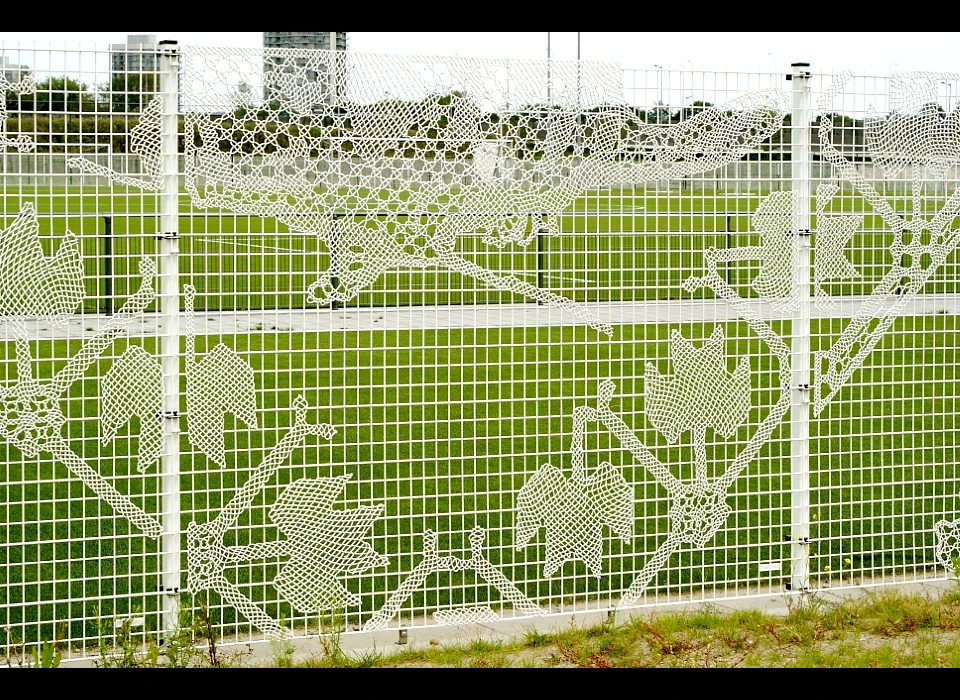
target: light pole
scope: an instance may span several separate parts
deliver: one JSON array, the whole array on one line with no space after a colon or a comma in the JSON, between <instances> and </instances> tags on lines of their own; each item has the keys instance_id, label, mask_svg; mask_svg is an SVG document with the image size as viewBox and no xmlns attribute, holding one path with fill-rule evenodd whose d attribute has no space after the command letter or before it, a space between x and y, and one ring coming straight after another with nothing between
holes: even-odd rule
<instances>
[{"instance_id":1,"label":"light pole","mask_svg":"<svg viewBox=\"0 0 960 700\"><path fill-rule=\"evenodd\" d=\"M337 32L330 32L329 39L331 53L329 69L330 74L329 85L329 103L332 107L336 102L336 62L337 58L336 49L336 42Z\"/></svg>"},{"instance_id":2,"label":"light pole","mask_svg":"<svg viewBox=\"0 0 960 700\"><path fill-rule=\"evenodd\" d=\"M658 90L658 101L657 120L659 124L662 113L663 108L662 93L662 86L661 79L663 66L657 64L653 64L658 70L658 78L657 82Z\"/></svg>"},{"instance_id":3,"label":"light pole","mask_svg":"<svg viewBox=\"0 0 960 700\"><path fill-rule=\"evenodd\" d=\"M580 107L581 93L580 85L581 83L581 74L580 63L581 55L580 36L580 32L577 32L577 77L576 82L577 106Z\"/></svg>"},{"instance_id":4,"label":"light pole","mask_svg":"<svg viewBox=\"0 0 960 700\"><path fill-rule=\"evenodd\" d=\"M547 32L547 97L548 106L552 104L551 83L551 72L550 67L551 53L550 32Z\"/></svg>"}]
</instances>

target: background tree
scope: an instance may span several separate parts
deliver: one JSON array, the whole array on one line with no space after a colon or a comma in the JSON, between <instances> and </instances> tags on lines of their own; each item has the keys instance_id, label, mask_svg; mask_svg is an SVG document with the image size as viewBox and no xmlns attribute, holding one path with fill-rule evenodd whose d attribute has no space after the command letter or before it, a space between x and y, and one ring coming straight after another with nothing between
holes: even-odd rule
<instances>
[{"instance_id":1,"label":"background tree","mask_svg":"<svg viewBox=\"0 0 960 700\"><path fill-rule=\"evenodd\" d=\"M7 112L89 112L97 110L96 100L86 85L66 76L53 76L38 82L34 92L18 95L10 90L5 94Z\"/></svg>"},{"instance_id":2,"label":"background tree","mask_svg":"<svg viewBox=\"0 0 960 700\"><path fill-rule=\"evenodd\" d=\"M677 122L688 119L708 108L713 106L713 103L701 101L693 101L692 106L684 107L672 116L672 121Z\"/></svg>"},{"instance_id":3,"label":"background tree","mask_svg":"<svg viewBox=\"0 0 960 700\"><path fill-rule=\"evenodd\" d=\"M159 76L154 73L128 73L115 76L110 82L108 91L110 110L116 112L140 112L159 90Z\"/></svg>"}]
</instances>

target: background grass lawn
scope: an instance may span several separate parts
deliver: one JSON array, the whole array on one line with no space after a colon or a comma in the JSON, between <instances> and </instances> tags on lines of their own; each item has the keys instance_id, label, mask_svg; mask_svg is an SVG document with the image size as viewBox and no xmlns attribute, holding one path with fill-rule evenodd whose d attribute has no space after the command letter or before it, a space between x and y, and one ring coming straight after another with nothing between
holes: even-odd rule
<instances>
[{"instance_id":1,"label":"background grass lawn","mask_svg":"<svg viewBox=\"0 0 960 700\"><path fill-rule=\"evenodd\" d=\"M694 340L709 336L714 324L678 324L618 325L611 341L582 326L314 332L271 330L197 338L201 356L222 341L251 363L256 376L259 428L254 431L226 415L227 469L221 470L181 437L182 525L210 520L292 425L294 397L306 396L312 420L331 423L339 430L330 442L308 437L228 535L228 546L282 539L266 512L285 485L304 477L352 474L336 508L385 505L367 540L391 561L385 569L340 578L363 602L344 611L349 625L366 622L420 560L425 529L440 533L439 552L463 556L471 528L485 528L484 553L519 589L545 607L576 603L585 609L626 588L669 532L667 493L598 423L588 426L587 468L611 461L635 489L635 538L626 545L604 529L603 575L596 580L578 560L550 579L543 578L543 533L518 550L512 537L517 493L539 466L549 462L569 475L573 409L596 404L598 382L611 378L618 386L611 407L676 476L692 477L694 458L688 434L670 446L644 416L644 373L649 361L663 374L673 373L668 337L673 327ZM952 313L899 318L865 364L810 428L812 574L867 579L932 567L934 522L956 516L955 427L957 323ZM48 454L27 460L16 448L0 442L0 545L0 622L19 640L51 639L63 621L70 640L96 640L96 621L138 612L157 628L158 544L142 536ZM485 246L478 236L462 238L457 251L477 264L535 282L540 277L553 292L581 301L646 301L690 298L679 286L684 278L701 272L705 248L759 244L748 218L762 196L637 190L584 197L562 219L563 234L501 251ZM180 280L198 287L197 313L312 308L305 303L304 288L326 272L330 261L322 242L270 220L192 212L184 198L180 222ZM652 592L686 593L778 584L790 579L790 423L785 420L731 490L727 501L734 513L702 549L685 547L668 561L649 587ZM26 200L36 203L47 253L68 229L81 237L88 284L84 315L105 309L104 215L111 215L114 310L138 284L136 260L156 251L156 199L133 192L88 193L75 189L5 194L6 224ZM149 513L159 512L157 466L142 476L136 471L137 419L111 445L100 445L100 379L130 342L157 353L155 338L120 338L60 404L71 419L63 430L73 450ZM386 309L415 305L532 302L449 271L397 269L385 274L347 306ZM734 438L707 434L710 466L718 474L743 447L779 393L774 359L743 322L724 323L729 372L742 354L751 357L754 410ZM831 285L832 295L868 294L887 268L892 234L847 195L835 199L834 212L863 213L866 222L846 250L862 277ZM497 603L501 595L472 571L433 574L400 614L429 615L438 609ZM269 615L305 626L317 622L282 602L271 583L283 559L242 562L227 573ZM81 339L32 342L35 372L47 379L81 347ZM246 621L214 594L205 594L215 619L228 632L243 629ZM845 319L813 320L812 351L828 347L843 329ZM742 296L751 297L757 262L731 264L728 278ZM926 287L924 294L956 293L955 254ZM5 342L0 359L8 385L16 376L13 342ZM774 329L789 342L790 322L775 322Z\"/></svg>"}]
</instances>

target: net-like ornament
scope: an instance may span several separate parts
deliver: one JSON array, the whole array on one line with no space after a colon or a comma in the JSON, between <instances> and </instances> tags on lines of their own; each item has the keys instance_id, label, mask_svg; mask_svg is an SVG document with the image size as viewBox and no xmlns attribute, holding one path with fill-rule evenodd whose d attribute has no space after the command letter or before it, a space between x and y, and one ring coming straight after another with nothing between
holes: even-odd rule
<instances>
[{"instance_id":1,"label":"net-like ornament","mask_svg":"<svg viewBox=\"0 0 960 700\"><path fill-rule=\"evenodd\" d=\"M527 245L540 233L558 234L560 214L588 189L686 176L715 169L742 158L781 128L789 102L781 90L761 90L742 95L724 105L706 107L678 124L646 124L623 101L622 71L616 65L599 63L363 55L343 52L190 47L182 50L181 101L184 107L185 184L194 206L274 218L294 230L318 235L330 254L329 274L307 287L307 301L324 305L349 301L391 268L444 267L493 287L563 309L609 336L613 327L579 304L505 273L491 271L465 259L457 250L460 236L478 234L491 246ZM129 177L82 158L69 161L73 167L148 189L160 188L160 99L151 100L131 137L131 149L143 159L145 177Z\"/></svg>"},{"instance_id":2,"label":"net-like ornament","mask_svg":"<svg viewBox=\"0 0 960 700\"><path fill-rule=\"evenodd\" d=\"M475 606L473 607L463 607L446 610L438 610L433 615L434 619L439 623L445 625L457 625L474 624L488 622L497 622L502 618L488 606Z\"/></svg>"},{"instance_id":3,"label":"net-like ornament","mask_svg":"<svg viewBox=\"0 0 960 700\"><path fill-rule=\"evenodd\" d=\"M624 173L631 173L630 182L674 179L718 169L752 152L772 135L782 128L784 115L789 111L788 95L779 89L761 89L737 97L724 104L706 106L678 124L641 124L627 133L629 151L640 158L636 162L624 167Z\"/></svg>"},{"instance_id":4,"label":"net-like ornament","mask_svg":"<svg viewBox=\"0 0 960 700\"><path fill-rule=\"evenodd\" d=\"M7 104L7 99L2 99L0 103L0 147L11 147L22 153L30 152L35 149L35 143L29 134L21 134L14 137L7 136L7 119L8 115ZM9 81L4 75L0 74L0 93L6 98L10 95L22 95L31 93L36 90L36 84L32 75L26 75L20 80L16 82Z\"/></svg>"},{"instance_id":5,"label":"net-like ornament","mask_svg":"<svg viewBox=\"0 0 960 700\"><path fill-rule=\"evenodd\" d=\"M653 363L647 363L645 376L646 388L645 411L648 419L664 436L670 444L675 443L682 432L692 431L697 435L703 435L708 426L724 437L731 437L746 418L751 407L749 358L743 355L732 373L726 372L725 341L723 329L718 325L701 347L697 348L676 330L671 333L671 352L674 368L673 376L661 375Z\"/></svg>"},{"instance_id":6,"label":"net-like ornament","mask_svg":"<svg viewBox=\"0 0 960 700\"><path fill-rule=\"evenodd\" d=\"M634 605L640 600L650 582L671 556L684 545L703 547L712 539L732 512L726 501L729 490L737 478L752 462L780 424L790 407L790 350L783 341L746 301L736 293L719 273L715 260L707 257L708 270L704 277L688 279L683 286L689 289L708 287L729 303L768 346L779 365L779 396L739 453L721 470L718 464L714 469L714 477L709 475L706 448L706 428L711 427L719 434L734 435L749 413L751 388L748 359L742 357L733 373L728 373L722 349L723 333L718 327L699 349L675 332L671 346L675 371L673 376L661 376L651 364L647 368L646 412L652 422L671 443L683 432L690 431L695 465L694 478L688 481L681 480L646 447L610 406L616 386L610 381L601 382L596 413L600 421L668 493L670 531L621 597L618 607Z\"/></svg>"},{"instance_id":7,"label":"net-like ornament","mask_svg":"<svg viewBox=\"0 0 960 700\"><path fill-rule=\"evenodd\" d=\"M15 220L0 235L0 316L43 316L60 325L73 313L84 298L83 269L78 240L74 234L67 232L53 257L45 257L40 240L38 219L33 203L25 202Z\"/></svg>"},{"instance_id":8,"label":"net-like ornament","mask_svg":"<svg viewBox=\"0 0 960 700\"><path fill-rule=\"evenodd\" d=\"M191 48L183 50L186 162L185 182L194 206L272 217L296 231L317 233L331 255L330 276L309 285L308 301L323 304L350 301L388 268L441 266L504 290L568 310L604 334L613 329L579 305L507 274L486 270L463 258L456 247L460 236L480 233L491 246L526 245L540 232L558 233L557 217L585 190L619 183L682 176L715 168L736 160L780 128L786 105L780 91L757 91L724 106L707 109L679 125L644 125L623 101L622 71L613 64L383 56L314 51Z\"/></svg>"},{"instance_id":9,"label":"net-like ornament","mask_svg":"<svg viewBox=\"0 0 960 700\"><path fill-rule=\"evenodd\" d=\"M543 464L520 490L517 499L517 519L515 529L515 548L520 551L543 527L545 531L545 562L542 575L549 578L568 561L582 560L592 576L598 577L602 574L603 528L607 527L625 543L632 541L634 530L634 492L619 471L608 462L603 462L588 476L584 466L583 443L587 422L596 420L596 411L586 406L576 408L573 415L573 436L571 444L573 467L570 479L550 464Z\"/></svg>"},{"instance_id":10,"label":"net-like ornament","mask_svg":"<svg viewBox=\"0 0 960 700\"><path fill-rule=\"evenodd\" d=\"M836 304L822 287L829 280L859 278L860 274L847 258L844 251L854 235L862 226L863 217L852 215L828 215L826 211L834 195L839 189L837 185L822 184L817 187L816 203L817 219L814 271L814 279L816 302L820 308L835 308Z\"/></svg>"},{"instance_id":11,"label":"net-like ornament","mask_svg":"<svg viewBox=\"0 0 960 700\"><path fill-rule=\"evenodd\" d=\"M80 172L107 177L117 183L152 191L159 191L162 184L161 127L161 112L162 100L157 96L147 102L139 116L138 124L131 129L129 139L129 153L139 156L141 174L137 176L119 173L109 167L101 165L86 158L70 158L67 165L77 168Z\"/></svg>"},{"instance_id":12,"label":"net-like ornament","mask_svg":"<svg viewBox=\"0 0 960 700\"><path fill-rule=\"evenodd\" d=\"M633 494L623 477L611 464L603 462L583 485L569 481L560 470L550 465L543 465L522 488L518 497L516 535L517 549L522 549L541 527L545 527L546 559L543 570L544 577L551 577L568 561L576 560L583 561L591 575L598 577L602 574L601 557L603 549L602 529L605 524L625 542L629 542L633 534Z\"/></svg>"},{"instance_id":13,"label":"net-like ornament","mask_svg":"<svg viewBox=\"0 0 960 700\"><path fill-rule=\"evenodd\" d=\"M386 566L390 561L362 539L384 511L384 505L367 506L346 510L333 510L333 502L342 492L351 474L335 477L298 480L285 489L270 510L270 516L288 540L289 560L282 567L274 582L277 589L295 608L304 612L317 612L344 604L359 605L360 598L346 590L336 578L341 574L358 574L373 568Z\"/></svg>"},{"instance_id":14,"label":"net-like ornament","mask_svg":"<svg viewBox=\"0 0 960 700\"><path fill-rule=\"evenodd\" d=\"M954 109L947 113L939 104L938 87L945 81L955 82L960 75L935 72L906 72L892 75L889 82L889 113L881 115L869 108L863 122L865 140L873 162L881 166L889 177L896 177L906 169L917 166L926 166L934 179L943 179L950 168L960 163L960 110Z\"/></svg>"},{"instance_id":15,"label":"net-like ornament","mask_svg":"<svg viewBox=\"0 0 960 700\"><path fill-rule=\"evenodd\" d=\"M151 537L158 537L162 529L158 521L136 506L72 450L61 430L67 420L59 404L72 383L85 376L88 369L125 329L139 317L156 296L152 286L156 266L150 258L143 258L140 263L142 278L140 287L105 325L78 350L52 378L42 381L34 375L32 353L21 315L36 314L62 323L83 298L82 271L75 239L70 234L51 259L44 258L39 240L39 228L33 206L26 203L14 223L0 235L5 244L0 253L0 301L0 318L12 329L15 341L17 381L0 389L0 435L30 459L45 451L49 453L118 513ZM111 412L109 421L117 417Z\"/></svg>"},{"instance_id":16,"label":"net-like ornament","mask_svg":"<svg viewBox=\"0 0 960 700\"><path fill-rule=\"evenodd\" d=\"M439 535L431 530L424 531L422 559L394 592L390 595L385 603L363 626L363 631L374 631L384 629L399 612L404 601L424 586L429 577L437 572L472 570L501 595L505 605L510 605L521 614L527 616L537 616L546 614L545 610L532 601L483 555L482 549L485 533L481 527L474 527L469 534L470 557L466 558L454 555L440 556L438 552ZM463 616L466 621L477 622L487 620L489 606L477 606L468 609L437 611L438 620Z\"/></svg>"},{"instance_id":17,"label":"net-like ornament","mask_svg":"<svg viewBox=\"0 0 960 700\"><path fill-rule=\"evenodd\" d=\"M941 520L934 525L935 539L935 558L941 565L950 571L955 572L955 559L960 556L960 520L949 521Z\"/></svg>"},{"instance_id":18,"label":"net-like ornament","mask_svg":"<svg viewBox=\"0 0 960 700\"><path fill-rule=\"evenodd\" d=\"M765 198L751 218L752 225L761 235L761 243L758 258L761 264L761 271L754 280L753 287L761 296L770 300L776 305L787 307L792 306L794 286L793 272L796 267L798 259L798 233L794 229L794 218L796 195L793 191L772 193Z\"/></svg>"},{"instance_id":19,"label":"net-like ornament","mask_svg":"<svg viewBox=\"0 0 960 700\"><path fill-rule=\"evenodd\" d=\"M932 216L928 213L924 192L931 174L939 187L949 169L960 162L960 127L954 112L947 114L937 107L937 89L940 82L956 83L960 78L958 74L918 72L893 75L890 81L890 114L881 117L872 111L863 124L869 154L891 177L909 167L912 184L912 213L905 215L895 210L886 197L834 143L833 102L852 75L843 73L821 94L819 138L821 158L833 166L838 176L851 183L893 234L893 243L888 247L891 262L884 275L830 348L814 352L814 411L818 416L865 361L914 296L921 291L960 242L960 231L952 227L960 204L960 188L954 187L941 206Z\"/></svg>"},{"instance_id":20,"label":"net-like ornament","mask_svg":"<svg viewBox=\"0 0 960 700\"><path fill-rule=\"evenodd\" d=\"M187 529L187 581L191 591L214 590L263 632L272 637L281 637L290 633L253 602L226 574L228 567L242 561L289 556L275 580L276 587L299 611L316 612L357 602L356 596L346 590L337 578L346 573L361 573L371 567L384 565L387 561L362 540L376 518L382 514L383 506L365 506L357 509L337 510L331 506L351 477L347 475L298 480L284 489L270 510L270 515L286 538L247 545L226 546L224 537L277 471L309 434L329 439L337 432L330 424L307 422L307 401L300 395L294 401L295 423L215 518L205 523L191 522Z\"/></svg>"},{"instance_id":21,"label":"net-like ornament","mask_svg":"<svg viewBox=\"0 0 960 700\"><path fill-rule=\"evenodd\" d=\"M253 368L232 349L220 342L202 359L196 359L196 335L194 321L194 301L196 290L192 285L184 285L186 323L186 390L185 395L188 419L188 433L191 443L222 468L226 468L224 429L224 413L230 412L251 429L259 427L256 412L256 394Z\"/></svg>"},{"instance_id":22,"label":"net-like ornament","mask_svg":"<svg viewBox=\"0 0 960 700\"><path fill-rule=\"evenodd\" d=\"M675 488L669 512L673 537L679 542L701 547L713 537L732 511L726 503L725 489L719 488L707 478L707 464L705 446L707 427L725 437L731 437L746 419L751 407L751 394L749 357L742 356L732 374L726 371L725 340L722 328L717 326L701 347L697 348L677 331L672 331L671 352L674 368L673 376L661 375L653 364L647 363L645 376L646 388L645 410L648 419L672 445L683 432L691 432L696 460L694 482Z\"/></svg>"},{"instance_id":23,"label":"net-like ornament","mask_svg":"<svg viewBox=\"0 0 960 700\"><path fill-rule=\"evenodd\" d=\"M102 444L109 444L116 436L118 429L127 423L135 416L139 418L140 428L138 455L138 471L143 473L159 459L162 453L164 429L163 405L164 399L163 373L161 364L140 346L130 346L112 366L103 379L101 415L102 431Z\"/></svg>"},{"instance_id":24,"label":"net-like ornament","mask_svg":"<svg viewBox=\"0 0 960 700\"><path fill-rule=\"evenodd\" d=\"M751 285L761 297L768 300L773 308L786 311L795 308L798 301L793 273L799 261L799 237L795 227L795 219L797 200L795 191L772 192L763 199L751 218L751 225L761 236L760 246L742 246L721 250L711 247L705 253L705 261L710 267L723 263L750 260L759 261L760 270ZM702 285L702 278L693 278L684 285L690 292Z\"/></svg>"}]
</instances>

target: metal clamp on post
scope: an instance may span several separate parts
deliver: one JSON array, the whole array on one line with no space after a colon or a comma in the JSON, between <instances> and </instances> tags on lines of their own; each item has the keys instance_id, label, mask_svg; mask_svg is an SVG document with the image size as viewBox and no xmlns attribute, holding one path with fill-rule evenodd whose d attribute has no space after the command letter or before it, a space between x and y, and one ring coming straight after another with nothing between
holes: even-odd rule
<instances>
[{"instance_id":1,"label":"metal clamp on post","mask_svg":"<svg viewBox=\"0 0 960 700\"><path fill-rule=\"evenodd\" d=\"M804 78L809 78L811 75L810 71L804 71L798 70L793 73L789 73L785 75L785 80L789 81L793 80L794 76ZM798 63L791 64L792 67L797 68L808 68L811 64L802 62Z\"/></svg>"},{"instance_id":2,"label":"metal clamp on post","mask_svg":"<svg viewBox=\"0 0 960 700\"><path fill-rule=\"evenodd\" d=\"M160 233L156 235L156 240L178 240L180 236L178 232L163 232L165 233Z\"/></svg>"},{"instance_id":3,"label":"metal clamp on post","mask_svg":"<svg viewBox=\"0 0 960 700\"><path fill-rule=\"evenodd\" d=\"M809 545L814 541L812 537L806 536L801 536L791 537L789 536L785 538L786 542L794 543L800 545Z\"/></svg>"},{"instance_id":4,"label":"metal clamp on post","mask_svg":"<svg viewBox=\"0 0 960 700\"><path fill-rule=\"evenodd\" d=\"M165 56L177 56L179 53L178 42L175 40L162 40L158 42L158 54Z\"/></svg>"}]
</instances>

